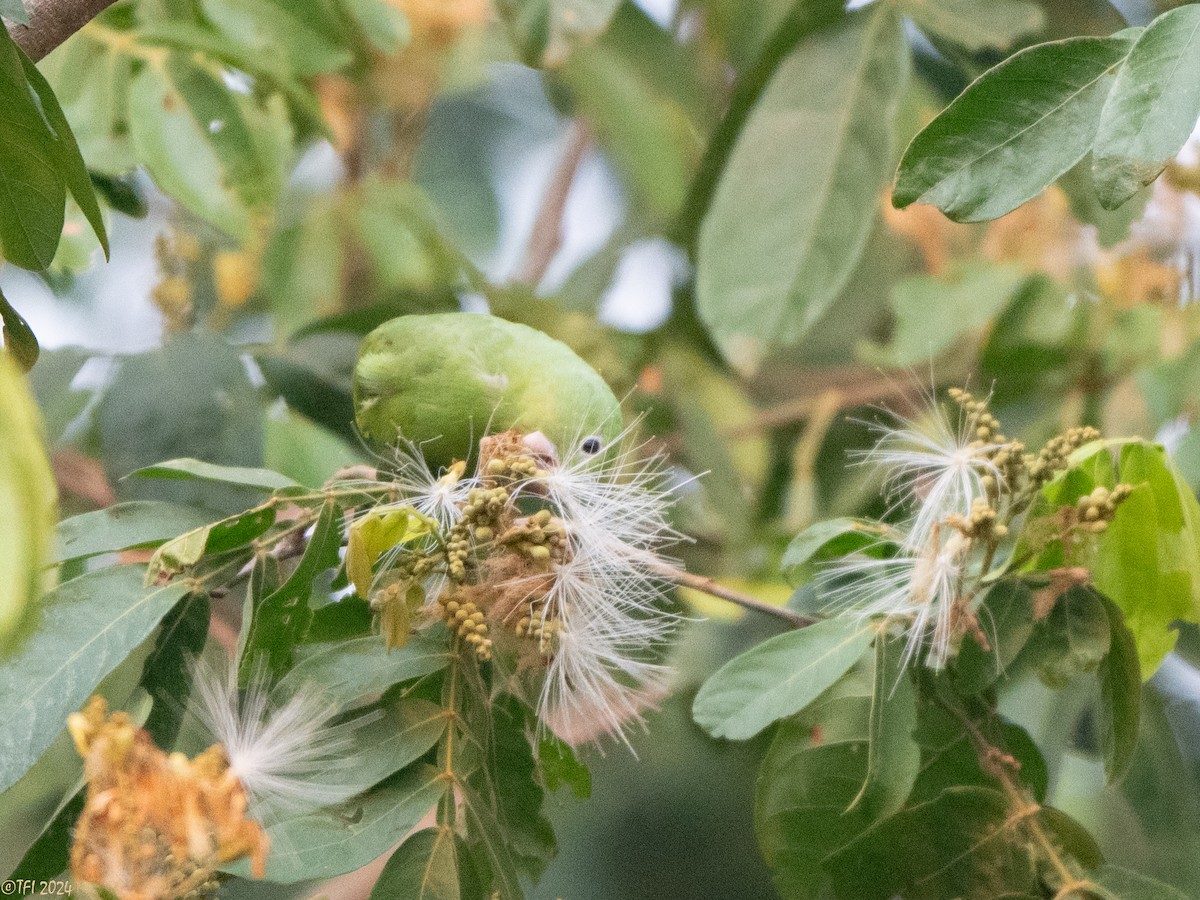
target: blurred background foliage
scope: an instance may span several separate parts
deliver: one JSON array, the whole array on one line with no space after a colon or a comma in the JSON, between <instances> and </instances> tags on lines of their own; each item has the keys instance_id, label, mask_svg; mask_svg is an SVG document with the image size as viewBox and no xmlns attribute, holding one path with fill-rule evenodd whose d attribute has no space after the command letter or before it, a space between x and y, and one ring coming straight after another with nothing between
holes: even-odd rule
<instances>
[{"instance_id":1,"label":"blurred background foliage","mask_svg":"<svg viewBox=\"0 0 1200 900\"><path fill-rule=\"evenodd\" d=\"M992 391L994 413L1032 445L1075 423L1159 438L1196 489L1200 480L1200 141L1192 141L1159 181L1113 213L1099 208L1082 163L1034 200L988 225L957 225L927 205L893 210L888 189L902 149L971 79L1025 44L1144 24L1172 4L1150 0L881 0L851 12L817 0L121 0L40 64L66 112L103 204L113 260L107 264L81 210L69 203L58 249L44 273L0 269L0 288L43 346L29 380L41 410L64 515L131 499L169 499L230 513L245 503L232 488L122 477L172 456L275 469L308 484L367 458L353 431L348 380L361 335L403 312L486 309L562 338L601 371L683 472L708 473L685 492L678 526L696 540L679 551L689 568L784 603L778 558L791 535L820 518L881 512L872 473L847 457L867 445L872 406L914 411L926 391L955 383ZM771 897L774 891L753 839L753 775L766 745L711 742L690 722L691 697L706 675L773 628L700 602L676 649L677 689L632 744L593 754L592 801L558 798L553 814L562 850L532 897ZM1020 683L1003 702L1048 758L1051 800L1094 830L1107 857L1200 896L1200 641L1185 629L1176 652L1147 686L1138 761L1120 787L1106 789L1083 696ZM19 823L62 792L74 759L32 770L0 812L0 860L17 859L31 837ZM114 704L132 696L125 668L104 683ZM249 885L247 896L311 896L316 890Z\"/></svg>"}]
</instances>

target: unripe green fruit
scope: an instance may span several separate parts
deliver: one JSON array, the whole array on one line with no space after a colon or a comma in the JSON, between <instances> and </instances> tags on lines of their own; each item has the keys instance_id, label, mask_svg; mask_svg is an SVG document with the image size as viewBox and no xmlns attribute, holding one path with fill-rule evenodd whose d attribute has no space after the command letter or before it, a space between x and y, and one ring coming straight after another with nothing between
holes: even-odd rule
<instances>
[{"instance_id":1,"label":"unripe green fruit","mask_svg":"<svg viewBox=\"0 0 1200 900\"><path fill-rule=\"evenodd\" d=\"M378 327L364 338L354 372L353 391L356 421L362 434L374 444L387 447L402 439L418 443L429 462L436 466L473 456L482 436L515 428L526 434L541 432L556 446L560 458L585 444L592 454L606 451L623 429L619 403L600 375L565 345L532 328L482 314L450 313L398 317Z\"/></svg>"}]
</instances>

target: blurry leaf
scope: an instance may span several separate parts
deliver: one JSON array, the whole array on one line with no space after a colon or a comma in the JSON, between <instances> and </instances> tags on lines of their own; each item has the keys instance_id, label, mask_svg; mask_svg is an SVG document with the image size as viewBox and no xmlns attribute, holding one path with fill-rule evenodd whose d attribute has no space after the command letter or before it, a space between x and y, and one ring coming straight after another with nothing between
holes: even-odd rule
<instances>
[{"instance_id":1,"label":"blurry leaf","mask_svg":"<svg viewBox=\"0 0 1200 900\"><path fill-rule=\"evenodd\" d=\"M183 721L192 683L192 661L199 657L208 638L210 619L210 605L208 596L202 593L190 593L162 620L154 646L143 667L141 683L153 699L153 707L143 727L151 736L158 747L166 749L173 747Z\"/></svg>"},{"instance_id":2,"label":"blurry leaf","mask_svg":"<svg viewBox=\"0 0 1200 900\"><path fill-rule=\"evenodd\" d=\"M100 681L154 630L158 623L187 592L187 585L175 584L143 590L143 566L119 566L87 573L64 583L41 599L33 632L17 646L0 667L0 792L9 787L28 769L62 729L69 713L78 709Z\"/></svg>"},{"instance_id":3,"label":"blurry leaf","mask_svg":"<svg viewBox=\"0 0 1200 900\"><path fill-rule=\"evenodd\" d=\"M902 280L892 287L891 304L896 320L895 332L888 348L871 352L872 360L880 364L902 367L928 364L966 337L988 325L1000 311L1006 307L1029 277L1020 268L1011 264L976 264L958 266L949 277L917 276Z\"/></svg>"},{"instance_id":4,"label":"blurry leaf","mask_svg":"<svg viewBox=\"0 0 1200 900\"><path fill-rule=\"evenodd\" d=\"M206 472L188 462L161 473L174 480L135 478L120 480L130 472L180 457L192 457L210 463L235 467L254 467L262 463L262 406L239 352L215 335L198 332L178 335L157 350L123 359L95 408L101 454L108 477L116 483L122 499L149 499L172 500L226 512L240 511L257 500L248 488L215 484L227 474L219 471Z\"/></svg>"},{"instance_id":5,"label":"blurry leaf","mask_svg":"<svg viewBox=\"0 0 1200 900\"><path fill-rule=\"evenodd\" d=\"M268 416L264 423L264 454L267 467L304 484L322 485L339 469L367 462L367 456L361 449L300 415L286 413L281 416Z\"/></svg>"},{"instance_id":6,"label":"blurry leaf","mask_svg":"<svg viewBox=\"0 0 1200 900\"><path fill-rule=\"evenodd\" d=\"M0 0L0 16L20 25L29 25L29 18L24 6L22 0Z\"/></svg>"},{"instance_id":7,"label":"blurry leaf","mask_svg":"<svg viewBox=\"0 0 1200 900\"><path fill-rule=\"evenodd\" d=\"M1187 141L1200 117L1200 80L1194 76L1200 65L1200 7L1182 6L1160 15L1141 33L1117 75L1101 113L1093 154L1093 172L1100 203L1106 209L1115 209L1131 198L1141 187L1153 181Z\"/></svg>"},{"instance_id":8,"label":"blurry leaf","mask_svg":"<svg viewBox=\"0 0 1200 900\"><path fill-rule=\"evenodd\" d=\"M281 356L259 356L256 360L269 386L283 397L290 407L348 441L358 442L358 435L354 428L354 407L349 386L334 382L319 372Z\"/></svg>"},{"instance_id":9,"label":"blurry leaf","mask_svg":"<svg viewBox=\"0 0 1200 900\"><path fill-rule=\"evenodd\" d=\"M837 699L837 711L823 719L840 730L825 729L814 705L799 718L782 722L763 760L755 793L755 828L761 851L772 871L777 889L783 900L812 900L820 895L826 877L821 865L822 858L844 845L873 822L864 808L851 808L855 795L866 776L869 697L862 697L863 703L850 707L844 698Z\"/></svg>"},{"instance_id":10,"label":"blurry leaf","mask_svg":"<svg viewBox=\"0 0 1200 900\"><path fill-rule=\"evenodd\" d=\"M1009 49L1019 38L1042 29L1045 19L1042 9L1035 4L1026 0L901 0L900 8L924 30L958 44L975 53L988 48Z\"/></svg>"},{"instance_id":11,"label":"blurry leaf","mask_svg":"<svg viewBox=\"0 0 1200 900\"><path fill-rule=\"evenodd\" d=\"M147 568L147 583L164 583L197 563L207 554L215 554L247 545L267 531L275 522L276 507L268 504L193 530L164 543L155 551Z\"/></svg>"},{"instance_id":12,"label":"blurry leaf","mask_svg":"<svg viewBox=\"0 0 1200 900\"><path fill-rule=\"evenodd\" d=\"M537 756L539 770L543 784L548 791L555 792L562 786L568 786L576 799L587 799L591 796L592 782L590 770L578 758L571 746L547 733L539 742Z\"/></svg>"},{"instance_id":13,"label":"blurry leaf","mask_svg":"<svg viewBox=\"0 0 1200 900\"><path fill-rule=\"evenodd\" d=\"M4 522L4 538L0 543L0 647L7 645L7 640L34 609L45 583L44 567L50 560L53 551L54 523L57 517L57 491L44 446L40 415L23 377L6 355L0 353L0 522Z\"/></svg>"},{"instance_id":14,"label":"blurry leaf","mask_svg":"<svg viewBox=\"0 0 1200 900\"><path fill-rule=\"evenodd\" d=\"M581 113L595 132L597 139L651 216L662 222L674 216L684 201L692 174L702 152L701 127L693 118L692 89L703 90L694 57L681 51L674 38L634 4L623 4L605 38L576 51L560 74L570 88Z\"/></svg>"},{"instance_id":15,"label":"blurry leaf","mask_svg":"<svg viewBox=\"0 0 1200 900\"><path fill-rule=\"evenodd\" d=\"M418 292L402 295L402 299L382 302L332 314L309 322L291 334L290 340L296 342L304 338L329 332L344 332L362 337L380 325L398 316L415 312L452 312L460 309L454 290L443 288L436 288L428 294Z\"/></svg>"},{"instance_id":16,"label":"blurry leaf","mask_svg":"<svg viewBox=\"0 0 1200 900\"><path fill-rule=\"evenodd\" d=\"M825 860L839 895L864 900L885 900L899 894L909 900L933 900L961 896L998 897L1007 893L1032 893L1035 885L1023 844L1013 839L1007 799L998 791L974 787L950 788L932 801L915 805L875 825Z\"/></svg>"},{"instance_id":17,"label":"blurry leaf","mask_svg":"<svg viewBox=\"0 0 1200 900\"><path fill-rule=\"evenodd\" d=\"M1062 687L1079 673L1095 671L1109 651L1111 636L1109 621L1100 595L1089 587L1073 586L1060 596L1029 645L1031 656L1038 666L1038 673L1048 686Z\"/></svg>"},{"instance_id":18,"label":"blurry leaf","mask_svg":"<svg viewBox=\"0 0 1200 900\"><path fill-rule=\"evenodd\" d=\"M1098 894L1099 900L1186 900L1186 895L1174 887L1132 871L1113 865L1103 865L1090 875L1089 880L1103 889Z\"/></svg>"},{"instance_id":19,"label":"blurry leaf","mask_svg":"<svg viewBox=\"0 0 1200 900\"><path fill-rule=\"evenodd\" d=\"M0 317L4 348L23 372L29 372L37 362L40 354L40 347L36 336L26 321L11 305L0 291Z\"/></svg>"},{"instance_id":20,"label":"blurry leaf","mask_svg":"<svg viewBox=\"0 0 1200 900\"><path fill-rule=\"evenodd\" d=\"M168 479L194 479L244 487L264 492L271 492L301 487L296 482L276 472L265 469L218 465L191 458L181 458L159 463L136 470L130 475L145 478Z\"/></svg>"},{"instance_id":21,"label":"blurry leaf","mask_svg":"<svg viewBox=\"0 0 1200 900\"><path fill-rule=\"evenodd\" d=\"M124 178L92 172L91 177L94 187L112 209L132 218L142 219L148 215L148 205L140 187L133 178Z\"/></svg>"},{"instance_id":22,"label":"blurry leaf","mask_svg":"<svg viewBox=\"0 0 1200 900\"><path fill-rule=\"evenodd\" d=\"M409 38L408 21L400 9L385 0L340 0L340 4L346 11L357 26L363 37L376 49L384 53L394 53L406 44Z\"/></svg>"},{"instance_id":23,"label":"blurry leaf","mask_svg":"<svg viewBox=\"0 0 1200 900\"><path fill-rule=\"evenodd\" d=\"M875 642L874 683L868 729L868 759L866 777L850 808L861 808L875 819L880 819L895 813L904 805L918 774L920 763L920 749L913 737L917 712L912 680L901 665L902 651L897 642L887 640L882 634Z\"/></svg>"},{"instance_id":24,"label":"blurry leaf","mask_svg":"<svg viewBox=\"0 0 1200 900\"><path fill-rule=\"evenodd\" d=\"M798 43L845 17L845 3L841 0L807 0L807 2L786 4L783 11L769 16L770 35L757 54L754 65L740 76L734 87L724 117L711 136L685 203L675 235L679 244L693 251L698 231L712 204L724 170L744 128L776 71L790 55Z\"/></svg>"},{"instance_id":25,"label":"blurry leaf","mask_svg":"<svg viewBox=\"0 0 1200 900\"><path fill-rule=\"evenodd\" d=\"M1067 195L1070 202L1072 215L1082 223L1095 226L1097 238L1102 247L1111 247L1128 238L1132 223L1139 220L1144 212L1151 193L1147 190L1143 190L1116 209L1106 209L1098 199L1092 171L1092 157L1090 153L1059 179L1058 184Z\"/></svg>"},{"instance_id":26,"label":"blurry leaf","mask_svg":"<svg viewBox=\"0 0 1200 900\"><path fill-rule=\"evenodd\" d=\"M496 900L521 900L523 893L512 846L505 839L505 831L488 799L471 789L461 791L461 802L470 830L470 835L490 867L490 892L482 894Z\"/></svg>"},{"instance_id":27,"label":"blurry leaf","mask_svg":"<svg viewBox=\"0 0 1200 900\"><path fill-rule=\"evenodd\" d=\"M1112 637L1110 651L1100 665L1101 700L1099 729L1104 756L1106 777L1109 784L1117 782L1125 775L1133 761L1139 733L1142 680L1135 639L1125 624L1124 617L1120 610L1112 601L1105 597L1103 601L1108 615Z\"/></svg>"},{"instance_id":28,"label":"blurry leaf","mask_svg":"<svg viewBox=\"0 0 1200 900\"><path fill-rule=\"evenodd\" d=\"M199 217L241 241L250 236L252 211L275 200L285 177L286 152L281 145L290 146L285 115L280 107L257 108L252 100L227 89L206 72L184 61L182 57L170 56L164 66L147 66L133 79L129 99L130 134L138 156L160 188Z\"/></svg>"},{"instance_id":29,"label":"blurry leaf","mask_svg":"<svg viewBox=\"0 0 1200 900\"><path fill-rule=\"evenodd\" d=\"M443 794L445 785L435 767L420 765L397 775L365 794L337 806L282 821L267 830L273 848L267 863L267 880L290 883L312 878L328 878L362 867L394 846L415 826Z\"/></svg>"},{"instance_id":30,"label":"blurry leaf","mask_svg":"<svg viewBox=\"0 0 1200 900\"><path fill-rule=\"evenodd\" d=\"M532 714L524 704L512 697L503 697L492 708L491 740L490 755L493 761L487 766L491 790L496 799L499 820L503 828L501 836L520 869L536 881L554 857L557 847L554 831L544 809L544 789L537 777L537 766L532 744L536 722L527 727L527 719L532 719Z\"/></svg>"},{"instance_id":31,"label":"blurry leaf","mask_svg":"<svg viewBox=\"0 0 1200 900\"><path fill-rule=\"evenodd\" d=\"M61 172L58 147L32 87L27 83L23 56L5 28L0 25L0 106L5 116L4 126L0 128L0 235L0 256L21 267L33 270L45 269L50 265L61 234L64 219L66 191Z\"/></svg>"},{"instance_id":32,"label":"blurry leaf","mask_svg":"<svg viewBox=\"0 0 1200 900\"><path fill-rule=\"evenodd\" d=\"M900 209L916 201L934 204L954 221L971 222L995 219L1030 199L1076 164L1090 149L1113 74L1127 56L1134 39L1126 32L1106 38L1084 37L1038 45L1019 52L981 76L911 142L899 167L892 201Z\"/></svg>"},{"instance_id":33,"label":"blurry leaf","mask_svg":"<svg viewBox=\"0 0 1200 900\"><path fill-rule=\"evenodd\" d=\"M439 626L415 634L404 647L387 652L380 637L372 635L334 643L317 648L304 657L276 684L272 697L282 703L309 684L316 686L324 694L348 707L365 698L381 694L395 684L425 676L444 668L448 664L449 654L446 631Z\"/></svg>"},{"instance_id":34,"label":"blurry leaf","mask_svg":"<svg viewBox=\"0 0 1200 900\"><path fill-rule=\"evenodd\" d=\"M380 556L391 549L437 532L437 523L410 507L387 508L381 512L371 512L357 519L350 527L346 555L346 572L360 597L368 600L374 575L373 569Z\"/></svg>"},{"instance_id":35,"label":"blurry leaf","mask_svg":"<svg viewBox=\"0 0 1200 900\"><path fill-rule=\"evenodd\" d=\"M199 528L211 521L212 516L192 507L157 501L130 501L62 520L58 525L56 561L63 562L133 548L155 546L193 529Z\"/></svg>"},{"instance_id":36,"label":"blurry leaf","mask_svg":"<svg viewBox=\"0 0 1200 900\"><path fill-rule=\"evenodd\" d=\"M417 900L461 900L458 872L457 848L453 829L446 825L422 830L410 835L391 856L375 884L371 894L372 900L391 900L396 897Z\"/></svg>"},{"instance_id":37,"label":"blurry leaf","mask_svg":"<svg viewBox=\"0 0 1200 900\"><path fill-rule=\"evenodd\" d=\"M66 116L49 83L29 58L22 51L21 60L27 80L37 97L42 115L52 134L58 172L95 234L107 259L110 254L107 234L92 182Z\"/></svg>"},{"instance_id":38,"label":"blurry leaf","mask_svg":"<svg viewBox=\"0 0 1200 900\"><path fill-rule=\"evenodd\" d=\"M285 333L292 331L315 316L327 315L339 309L343 288L343 267L345 263L345 224L331 200L320 199L315 202L301 221L278 231L273 235L264 259L262 289L267 296L276 319L276 326Z\"/></svg>"},{"instance_id":39,"label":"blurry leaf","mask_svg":"<svg viewBox=\"0 0 1200 900\"><path fill-rule=\"evenodd\" d=\"M1035 626L1033 593L1025 582L1014 578L1007 578L998 582L988 590L976 612L980 628L989 642L986 651L971 637L964 639L954 663L954 683L957 690L964 694L977 694L988 688L1005 672L1033 634Z\"/></svg>"},{"instance_id":40,"label":"blurry leaf","mask_svg":"<svg viewBox=\"0 0 1200 900\"><path fill-rule=\"evenodd\" d=\"M791 540L780 562L781 573L794 588L808 580L813 563L835 558L853 553L874 550L882 553L890 529L881 523L867 519L841 518L820 521L802 531Z\"/></svg>"},{"instance_id":41,"label":"blurry leaf","mask_svg":"<svg viewBox=\"0 0 1200 900\"><path fill-rule=\"evenodd\" d=\"M344 46L344 24L328 3L320 2L294 2L290 0L201 0L200 4L205 15L228 37L245 46L250 53L271 61L277 67L289 70L296 76L305 77L342 68L352 61L352 53Z\"/></svg>"},{"instance_id":42,"label":"blurry leaf","mask_svg":"<svg viewBox=\"0 0 1200 900\"><path fill-rule=\"evenodd\" d=\"M988 335L980 363L986 383L994 385L993 402L998 406L1036 394L1059 395L1069 377L1073 358L1072 340L1078 337L1086 310L1072 309L1062 288L1048 277L1034 276L1028 280L1009 305L997 318Z\"/></svg>"},{"instance_id":43,"label":"blurry leaf","mask_svg":"<svg viewBox=\"0 0 1200 900\"><path fill-rule=\"evenodd\" d=\"M1084 868L1089 871L1104 863L1104 858L1094 838L1083 825L1059 809L1044 805L1037 813L1037 818L1044 829L1054 838L1060 849L1073 858Z\"/></svg>"},{"instance_id":44,"label":"blurry leaf","mask_svg":"<svg viewBox=\"0 0 1200 900\"><path fill-rule=\"evenodd\" d=\"M693 714L696 722L712 736L740 740L748 739L775 721L800 711L853 666L874 637L874 628L846 618L834 618L773 637L728 662L702 686L694 701Z\"/></svg>"},{"instance_id":45,"label":"blurry leaf","mask_svg":"<svg viewBox=\"0 0 1200 900\"><path fill-rule=\"evenodd\" d=\"M334 501L327 500L323 503L299 564L280 587L251 606L251 618L241 624L244 637L241 651L240 664L243 676L248 678L253 668L264 663L275 677L291 668L294 645L304 638L313 616L309 603L314 578L320 573L338 566L340 561L342 511Z\"/></svg>"},{"instance_id":46,"label":"blurry leaf","mask_svg":"<svg viewBox=\"0 0 1200 900\"><path fill-rule=\"evenodd\" d=\"M852 272L877 216L879 193L886 181L894 112L907 78L908 51L898 14L889 6L877 6L849 16L843 24L808 38L779 66L746 124L726 166L701 229L697 251L697 310L727 359L743 370L752 371L767 351L796 343L825 311Z\"/></svg>"}]
</instances>

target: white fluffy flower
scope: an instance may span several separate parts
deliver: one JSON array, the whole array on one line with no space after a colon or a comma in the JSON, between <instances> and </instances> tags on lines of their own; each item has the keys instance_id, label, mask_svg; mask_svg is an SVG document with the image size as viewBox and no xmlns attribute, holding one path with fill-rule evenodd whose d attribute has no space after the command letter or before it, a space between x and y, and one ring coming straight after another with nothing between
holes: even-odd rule
<instances>
[{"instance_id":1,"label":"white fluffy flower","mask_svg":"<svg viewBox=\"0 0 1200 900\"><path fill-rule=\"evenodd\" d=\"M959 597L965 559L971 544L956 529L936 528L923 547L913 547L910 540L901 539L895 555L877 555L861 552L840 559L823 569L818 576L820 588L830 607L866 618L881 617L904 624L907 629L907 643L901 665L907 666L925 650L924 663L937 670L945 665L951 649L956 601Z\"/></svg>"},{"instance_id":2,"label":"white fluffy flower","mask_svg":"<svg viewBox=\"0 0 1200 900\"><path fill-rule=\"evenodd\" d=\"M398 494L394 502L375 507L371 512L384 512L390 507L411 507L436 521L443 527L452 526L461 517L461 507L471 489L477 485L477 479L464 475L464 465L460 464L448 470L432 471L419 445L401 438L394 449L394 456L387 462L388 486Z\"/></svg>"},{"instance_id":3,"label":"white fluffy flower","mask_svg":"<svg viewBox=\"0 0 1200 900\"><path fill-rule=\"evenodd\" d=\"M880 436L875 447L862 456L865 462L876 465L884 472L885 488L897 504L913 510L912 519L906 530L903 546L919 553L928 545L942 522L950 515L970 516L973 502L985 494L981 478L987 474L1000 483L1003 477L989 457L1004 445L978 441L974 429L974 417L959 411L956 422L941 404L931 403L930 415L919 421L900 418L898 427L874 425Z\"/></svg>"},{"instance_id":4,"label":"white fluffy flower","mask_svg":"<svg viewBox=\"0 0 1200 900\"><path fill-rule=\"evenodd\" d=\"M340 708L316 691L304 688L282 703L272 703L266 670L257 667L247 687L239 690L236 665L229 665L223 673L199 661L193 667L193 694L190 709L216 742L223 746L233 774L240 782L251 799L251 814L261 822L339 802L360 791L365 785L337 784L329 776L344 767L343 761L353 745L353 731L367 721L366 717L335 725L330 722Z\"/></svg>"},{"instance_id":5,"label":"white fluffy flower","mask_svg":"<svg viewBox=\"0 0 1200 900\"><path fill-rule=\"evenodd\" d=\"M577 440L570 451L530 487L544 492L565 526L569 552L553 571L552 586L539 613L543 623L556 622L555 646L539 701L539 714L557 733L578 735L588 724L622 736L625 723L640 720L642 710L658 696L666 670L652 660L654 648L669 636L678 618L664 609L664 594L669 589L671 565L662 555L665 547L682 538L666 520L674 491L661 457L641 458L638 447L588 454Z\"/></svg>"}]
</instances>

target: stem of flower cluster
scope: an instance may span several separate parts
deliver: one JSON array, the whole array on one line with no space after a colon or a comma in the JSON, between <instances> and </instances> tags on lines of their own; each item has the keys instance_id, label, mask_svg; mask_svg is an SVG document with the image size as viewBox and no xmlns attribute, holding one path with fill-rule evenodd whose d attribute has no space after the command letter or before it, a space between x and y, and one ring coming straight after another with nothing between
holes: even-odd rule
<instances>
[{"instance_id":1,"label":"stem of flower cluster","mask_svg":"<svg viewBox=\"0 0 1200 900\"><path fill-rule=\"evenodd\" d=\"M727 587L708 577L694 574L674 567L666 566L661 570L663 575L678 584L701 592L751 611L775 617L787 621L792 628L802 628L812 624L815 620L798 614L788 609L764 603L747 594Z\"/></svg>"}]
</instances>

